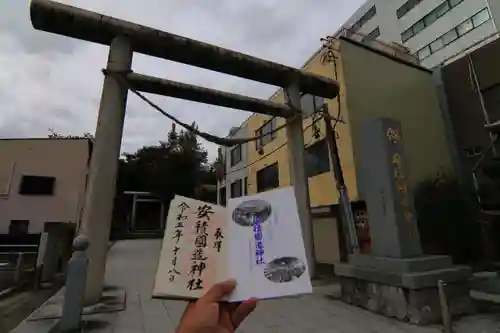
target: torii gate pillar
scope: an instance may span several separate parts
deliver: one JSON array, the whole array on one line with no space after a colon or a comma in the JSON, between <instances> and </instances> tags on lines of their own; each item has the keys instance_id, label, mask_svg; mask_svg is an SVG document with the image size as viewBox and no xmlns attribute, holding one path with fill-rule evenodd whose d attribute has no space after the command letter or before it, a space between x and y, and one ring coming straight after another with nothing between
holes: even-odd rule
<instances>
[{"instance_id":1,"label":"torii gate pillar","mask_svg":"<svg viewBox=\"0 0 500 333\"><path fill-rule=\"evenodd\" d=\"M84 304L93 304L101 298L106 260L106 256L109 239L115 193L116 178L122 138L128 89L122 85L113 77L108 75L104 77L104 82L99 109L98 118L88 180L80 233L85 235L91 240L87 252L89 259L85 297ZM130 41L126 37L117 36L110 45L107 69L111 71L130 71L132 62L133 52Z\"/></svg>"}]
</instances>

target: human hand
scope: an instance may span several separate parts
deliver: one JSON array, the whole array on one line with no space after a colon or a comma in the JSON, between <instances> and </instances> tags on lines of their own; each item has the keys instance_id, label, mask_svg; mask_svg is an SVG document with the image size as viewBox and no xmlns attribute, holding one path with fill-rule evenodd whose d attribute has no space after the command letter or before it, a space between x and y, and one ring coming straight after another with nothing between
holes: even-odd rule
<instances>
[{"instance_id":1,"label":"human hand","mask_svg":"<svg viewBox=\"0 0 500 333\"><path fill-rule=\"evenodd\" d=\"M178 327L175 333L233 333L236 329L243 321L255 308L257 303L257 299L252 299L239 303L233 303L221 302L222 298L232 292L236 285L236 280L227 280L227 281L216 284L202 297L194 302L190 302L186 308L182 316Z\"/></svg>"}]
</instances>

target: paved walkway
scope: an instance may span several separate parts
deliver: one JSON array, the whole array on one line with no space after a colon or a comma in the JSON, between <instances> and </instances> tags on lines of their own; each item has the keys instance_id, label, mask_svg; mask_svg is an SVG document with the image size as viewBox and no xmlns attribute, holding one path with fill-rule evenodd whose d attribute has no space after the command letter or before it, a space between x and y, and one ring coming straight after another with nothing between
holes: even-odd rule
<instances>
[{"instance_id":1,"label":"paved walkway","mask_svg":"<svg viewBox=\"0 0 500 333\"><path fill-rule=\"evenodd\" d=\"M134 240L117 242L109 251L106 280L108 284L122 286L127 289L127 310L111 314L93 315L87 331L97 332L136 333L173 333L185 306L185 302L153 300L151 294L161 244L160 240ZM261 301L255 313L240 327L239 332L252 333L284 332L289 333L303 333L307 332L322 333L330 332L335 333L437 333L442 331L437 327L419 327L388 319L329 298L333 293L338 292L338 285L324 285L315 287L313 295L275 300ZM495 317L474 317L463 320L456 325L456 333L500 333L500 316Z\"/></svg>"}]
</instances>

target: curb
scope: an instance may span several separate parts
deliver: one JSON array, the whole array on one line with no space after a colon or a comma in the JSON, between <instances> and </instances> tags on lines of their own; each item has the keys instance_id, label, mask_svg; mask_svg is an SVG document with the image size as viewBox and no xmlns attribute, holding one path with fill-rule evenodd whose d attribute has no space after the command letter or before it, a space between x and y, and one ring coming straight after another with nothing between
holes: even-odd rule
<instances>
[{"instance_id":1,"label":"curb","mask_svg":"<svg viewBox=\"0 0 500 333\"><path fill-rule=\"evenodd\" d=\"M9 296L19 289L21 287L19 286L15 286L8 288L1 291L0 292L0 299L3 299Z\"/></svg>"}]
</instances>

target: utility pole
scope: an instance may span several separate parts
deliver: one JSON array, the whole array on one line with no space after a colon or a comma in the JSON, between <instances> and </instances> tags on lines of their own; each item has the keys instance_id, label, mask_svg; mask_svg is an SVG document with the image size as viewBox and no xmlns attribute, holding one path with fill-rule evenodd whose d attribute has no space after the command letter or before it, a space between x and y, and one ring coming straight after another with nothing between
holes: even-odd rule
<instances>
[{"instance_id":1,"label":"utility pole","mask_svg":"<svg viewBox=\"0 0 500 333\"><path fill-rule=\"evenodd\" d=\"M311 277L314 277L316 272L316 263L312 222L310 207L310 201L308 183L308 178L305 169L304 147L303 124L302 116L298 115L287 119L286 134L287 132L287 145L291 178L291 182L295 190L296 201L302 232L308 265L308 267ZM297 110L301 110L300 92L297 85L291 85L285 90L285 94L291 107Z\"/></svg>"},{"instance_id":2,"label":"utility pole","mask_svg":"<svg viewBox=\"0 0 500 333\"><path fill-rule=\"evenodd\" d=\"M79 233L89 238L89 247L87 252L89 259L87 279L84 300L85 304L92 304L98 301L102 292L110 230L115 192L115 186L125 114L127 95L128 89L122 85L112 76L105 76L98 116L94 145L91 160L90 170L82 219L82 229ZM133 51L129 39L119 36L113 40L110 46L107 70L120 72L129 71L131 67Z\"/></svg>"},{"instance_id":3,"label":"utility pole","mask_svg":"<svg viewBox=\"0 0 500 333\"><path fill-rule=\"evenodd\" d=\"M331 122L327 104L325 104L323 110L326 132L326 138L330 152L336 185L336 187L339 193L339 203L341 214L341 222L343 226L342 230L347 230L348 241L346 242L351 253L355 254L359 253L359 247L355 225L349 197L347 187L346 187L340 160L334 129ZM338 235L341 239L340 245L342 246L342 242L345 240L345 233Z\"/></svg>"}]
</instances>

